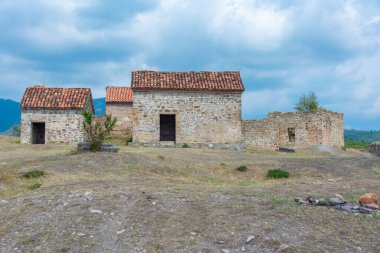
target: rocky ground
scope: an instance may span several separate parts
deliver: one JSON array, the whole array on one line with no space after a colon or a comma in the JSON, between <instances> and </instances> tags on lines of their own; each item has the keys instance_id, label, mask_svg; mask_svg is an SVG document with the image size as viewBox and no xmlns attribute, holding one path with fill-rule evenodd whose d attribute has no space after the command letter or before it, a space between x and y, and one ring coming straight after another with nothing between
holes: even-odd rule
<instances>
[{"instance_id":1,"label":"rocky ground","mask_svg":"<svg viewBox=\"0 0 380 253\"><path fill-rule=\"evenodd\" d=\"M335 210L331 208L296 205L294 198L305 198L310 195L317 197L332 197L338 193L351 202L363 193L380 191L380 157L353 151L336 151L321 149L299 150L295 153L281 153L250 149L242 151L184 148L143 148L129 147L119 143L120 153L76 153L74 147L65 145L29 146L17 144L16 139L1 137L0 142L0 252L281 252L378 252L380 245L380 220L378 215L353 214ZM264 179L267 169L283 168L291 173L290 179L272 180ZM23 173L32 170L41 170L47 173L44 177L33 179L22 178ZM241 164L249 168L245 173L235 170Z\"/></svg>"}]
</instances>

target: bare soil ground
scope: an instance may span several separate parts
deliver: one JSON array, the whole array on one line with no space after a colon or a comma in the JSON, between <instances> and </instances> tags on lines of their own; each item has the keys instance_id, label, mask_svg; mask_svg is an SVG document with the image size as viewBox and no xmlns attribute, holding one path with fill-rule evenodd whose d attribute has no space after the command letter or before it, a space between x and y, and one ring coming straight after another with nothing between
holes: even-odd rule
<instances>
[{"instance_id":1,"label":"bare soil ground","mask_svg":"<svg viewBox=\"0 0 380 253\"><path fill-rule=\"evenodd\" d=\"M309 195L320 197L331 197L337 193L352 201L367 191L380 193L380 157L353 151L324 152L320 150L302 150L292 154L249 149L245 151L181 148L139 148L126 146L119 142L120 153L88 153L76 154L74 146L60 145L33 146L16 144L16 139L0 136L0 252L277 252L283 245L289 245L285 252L380 252L380 220L378 216L355 215L323 207L298 206L294 202L295 197L305 198ZM272 180L264 179L267 169L283 168L291 173L290 179ZM42 170L46 172L45 177L34 179L24 179L21 174L31 170ZM240 172L235 169L241 165L247 166L248 171ZM250 243L245 242L250 235L255 237Z\"/></svg>"}]
</instances>

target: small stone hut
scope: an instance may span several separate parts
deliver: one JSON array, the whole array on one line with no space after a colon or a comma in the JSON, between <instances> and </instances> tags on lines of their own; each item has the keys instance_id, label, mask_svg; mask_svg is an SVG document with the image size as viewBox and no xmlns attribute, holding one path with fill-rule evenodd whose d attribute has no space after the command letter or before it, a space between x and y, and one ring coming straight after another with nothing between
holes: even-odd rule
<instances>
[{"instance_id":1,"label":"small stone hut","mask_svg":"<svg viewBox=\"0 0 380 253\"><path fill-rule=\"evenodd\" d=\"M132 133L132 125L133 119L132 115L133 99L133 93L131 87L118 87L108 86L106 89L106 114L111 115L117 118L117 122L115 127L112 133L112 136L123 137L131 137Z\"/></svg>"},{"instance_id":2,"label":"small stone hut","mask_svg":"<svg viewBox=\"0 0 380 253\"><path fill-rule=\"evenodd\" d=\"M134 142L157 145L170 142L180 145L186 144L191 145L204 144L209 145L220 144L225 145L241 143L241 97L244 87L239 72L167 72L145 71L134 71L132 74L131 87L133 91L133 129L132 133Z\"/></svg>"},{"instance_id":3,"label":"small stone hut","mask_svg":"<svg viewBox=\"0 0 380 253\"><path fill-rule=\"evenodd\" d=\"M26 89L20 105L22 111L21 116L21 143L28 144L70 143L76 143L84 140L85 132L83 129L83 120L82 111L89 111L94 113L94 109L92 99L91 90L87 88L56 88L46 87L37 85Z\"/></svg>"}]
</instances>

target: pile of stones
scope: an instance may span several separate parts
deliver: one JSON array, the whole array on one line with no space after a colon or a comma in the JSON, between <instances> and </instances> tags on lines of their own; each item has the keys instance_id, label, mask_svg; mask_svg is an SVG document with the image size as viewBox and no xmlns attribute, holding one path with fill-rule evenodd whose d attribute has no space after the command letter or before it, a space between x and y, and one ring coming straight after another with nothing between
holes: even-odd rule
<instances>
[{"instance_id":1,"label":"pile of stones","mask_svg":"<svg viewBox=\"0 0 380 253\"><path fill-rule=\"evenodd\" d=\"M375 142L371 144L368 149L369 152L375 155L380 156L380 142Z\"/></svg>"},{"instance_id":2,"label":"pile of stones","mask_svg":"<svg viewBox=\"0 0 380 253\"><path fill-rule=\"evenodd\" d=\"M296 198L294 201L301 205L324 206L338 210L353 213L372 214L376 213L380 214L379 197L374 193L368 193L363 195L358 199L358 203L350 203L344 199L341 195L337 194L333 197L328 199L318 199L311 196L307 197L304 201L300 198Z\"/></svg>"},{"instance_id":3,"label":"pile of stones","mask_svg":"<svg viewBox=\"0 0 380 253\"><path fill-rule=\"evenodd\" d=\"M101 145L101 151L113 152L117 153L119 149L118 148L113 146L113 145L109 143L105 143ZM77 144L78 150L83 151L90 151L91 147L90 143L88 142L80 142Z\"/></svg>"}]
</instances>

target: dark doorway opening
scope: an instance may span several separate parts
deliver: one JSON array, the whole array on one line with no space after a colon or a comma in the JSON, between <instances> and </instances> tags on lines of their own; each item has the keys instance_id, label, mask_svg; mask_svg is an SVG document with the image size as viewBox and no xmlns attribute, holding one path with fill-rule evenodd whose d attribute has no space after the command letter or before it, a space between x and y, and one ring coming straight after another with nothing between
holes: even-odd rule
<instances>
[{"instance_id":1,"label":"dark doorway opening","mask_svg":"<svg viewBox=\"0 0 380 253\"><path fill-rule=\"evenodd\" d=\"M161 114L160 117L160 141L176 141L176 130L175 115L167 115Z\"/></svg>"},{"instance_id":2,"label":"dark doorway opening","mask_svg":"<svg viewBox=\"0 0 380 253\"><path fill-rule=\"evenodd\" d=\"M295 128L288 128L288 132L289 142L295 142L295 136L296 138L295 132Z\"/></svg>"},{"instance_id":3,"label":"dark doorway opening","mask_svg":"<svg viewBox=\"0 0 380 253\"><path fill-rule=\"evenodd\" d=\"M45 144L45 123L32 123L32 144Z\"/></svg>"}]
</instances>

